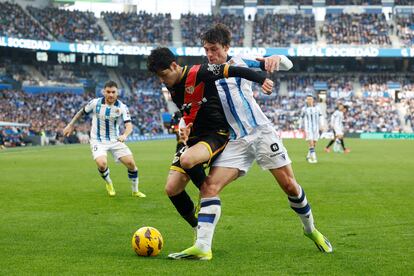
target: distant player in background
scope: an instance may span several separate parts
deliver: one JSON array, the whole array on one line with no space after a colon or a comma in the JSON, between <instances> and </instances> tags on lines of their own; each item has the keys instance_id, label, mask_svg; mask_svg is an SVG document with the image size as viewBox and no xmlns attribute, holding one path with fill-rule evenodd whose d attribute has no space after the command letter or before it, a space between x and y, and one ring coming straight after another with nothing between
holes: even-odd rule
<instances>
[{"instance_id":1,"label":"distant player in background","mask_svg":"<svg viewBox=\"0 0 414 276\"><path fill-rule=\"evenodd\" d=\"M315 105L313 95L307 95L306 100L306 106L302 108L301 117L301 124L304 131L305 131L306 141L308 141L309 149L308 153L306 158L309 163L317 163L317 159L315 150L316 144L319 138L319 132L321 111L318 105Z\"/></svg>"},{"instance_id":2,"label":"distant player in background","mask_svg":"<svg viewBox=\"0 0 414 276\"><path fill-rule=\"evenodd\" d=\"M116 194L110 175L110 171L107 162L107 151L111 152L116 162L120 162L126 166L128 170L128 177L132 185L132 196L139 197L147 197L139 191L138 186L139 181L138 172L132 153L126 144L124 143L132 132L133 128L128 108L125 104L118 100L118 87L116 82L112 81L107 81L104 86L104 97L91 100L86 106L79 110L72 120L65 128L62 133L66 136L70 136L73 131L75 122L83 116L87 114L92 114L92 125L90 133L91 135L90 144L93 157L97 165L100 174L106 183L106 189L110 197ZM121 136L119 133L119 125L122 120L125 126L125 131Z\"/></svg>"},{"instance_id":3,"label":"distant player in background","mask_svg":"<svg viewBox=\"0 0 414 276\"><path fill-rule=\"evenodd\" d=\"M345 147L344 138L344 116L347 111L348 111L348 107L343 105L344 104L339 104L338 109L333 113L331 117L330 124L333 130L334 136L334 137L328 144L325 148L325 152L330 152L330 146L336 142L334 141L339 141L344 152L345 153L349 153L350 151L351 150Z\"/></svg>"}]
</instances>

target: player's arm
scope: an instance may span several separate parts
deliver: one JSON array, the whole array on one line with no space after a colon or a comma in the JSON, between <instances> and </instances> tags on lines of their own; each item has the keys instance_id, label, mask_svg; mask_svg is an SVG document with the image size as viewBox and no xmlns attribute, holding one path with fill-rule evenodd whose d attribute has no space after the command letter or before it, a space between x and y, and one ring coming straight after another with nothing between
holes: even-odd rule
<instances>
[{"instance_id":1,"label":"player's arm","mask_svg":"<svg viewBox=\"0 0 414 276\"><path fill-rule=\"evenodd\" d=\"M231 66L228 64L204 64L200 71L201 81L213 81L224 78L234 77L238 77L246 79L250 81L258 83L262 85L263 92L267 94L271 94L273 86L273 81L272 81L261 74L253 70L248 68L235 66Z\"/></svg>"},{"instance_id":2,"label":"player's arm","mask_svg":"<svg viewBox=\"0 0 414 276\"><path fill-rule=\"evenodd\" d=\"M273 85L273 81L267 78L261 74L255 71L248 68L241 67L235 66L229 66L227 63L224 67L224 76L225 78L232 77L238 77L243 78L250 81L258 83L262 85L262 89L265 94L270 94L272 93Z\"/></svg>"},{"instance_id":3,"label":"player's arm","mask_svg":"<svg viewBox=\"0 0 414 276\"><path fill-rule=\"evenodd\" d=\"M293 66L293 64L286 56L282 55L272 55L272 56L256 58L257 59L242 58L242 59L246 65L250 68L254 68L269 72L269 73L273 73L275 71L286 71L290 70Z\"/></svg>"},{"instance_id":4,"label":"player's arm","mask_svg":"<svg viewBox=\"0 0 414 276\"><path fill-rule=\"evenodd\" d=\"M129 111L127 107L128 106L123 106L122 111L122 119L124 122L125 129L123 134L118 137L117 140L120 142L124 142L126 141L128 136L133 132L133 126L131 122L131 119Z\"/></svg>"},{"instance_id":5,"label":"player's arm","mask_svg":"<svg viewBox=\"0 0 414 276\"><path fill-rule=\"evenodd\" d=\"M290 70L293 66L293 63L286 56L282 55L271 55L273 56L258 58L255 60L260 61L260 68L264 71L266 71L272 73L275 71L286 71Z\"/></svg>"},{"instance_id":6,"label":"player's arm","mask_svg":"<svg viewBox=\"0 0 414 276\"><path fill-rule=\"evenodd\" d=\"M128 136L133 132L133 126L131 122L131 121L125 123L125 129L123 134L119 136L117 140L120 142L124 142L126 141Z\"/></svg>"},{"instance_id":7,"label":"player's arm","mask_svg":"<svg viewBox=\"0 0 414 276\"><path fill-rule=\"evenodd\" d=\"M74 129L74 125L76 122L77 121L86 114L88 114L92 112L95 109L98 99L93 99L86 105L76 113L69 124L64 128L63 133L64 136L70 136L72 133Z\"/></svg>"},{"instance_id":8,"label":"player's arm","mask_svg":"<svg viewBox=\"0 0 414 276\"><path fill-rule=\"evenodd\" d=\"M305 112L305 110L303 107L300 114L299 123L299 129L304 129Z\"/></svg>"},{"instance_id":9,"label":"player's arm","mask_svg":"<svg viewBox=\"0 0 414 276\"><path fill-rule=\"evenodd\" d=\"M70 123L63 129L63 135L68 137L69 136L71 135L74 129L74 125L82 116L86 114L85 112L85 108L83 107L82 109L78 111L72 119Z\"/></svg>"}]
</instances>

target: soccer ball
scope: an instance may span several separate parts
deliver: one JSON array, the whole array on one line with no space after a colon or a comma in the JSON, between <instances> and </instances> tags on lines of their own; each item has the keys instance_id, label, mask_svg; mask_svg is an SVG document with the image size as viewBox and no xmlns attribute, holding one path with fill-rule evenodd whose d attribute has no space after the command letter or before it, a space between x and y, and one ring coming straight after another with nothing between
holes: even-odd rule
<instances>
[{"instance_id":1,"label":"soccer ball","mask_svg":"<svg viewBox=\"0 0 414 276\"><path fill-rule=\"evenodd\" d=\"M132 246L137 255L142 256L155 256L159 254L163 246L163 239L161 233L156 229L152 227L142 227L135 232L132 238Z\"/></svg>"}]
</instances>

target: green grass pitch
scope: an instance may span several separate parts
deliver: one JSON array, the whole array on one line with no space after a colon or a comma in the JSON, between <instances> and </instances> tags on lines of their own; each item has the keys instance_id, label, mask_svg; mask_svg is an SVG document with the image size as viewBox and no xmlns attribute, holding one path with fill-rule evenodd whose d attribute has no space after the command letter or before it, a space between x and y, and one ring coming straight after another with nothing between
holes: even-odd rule
<instances>
[{"instance_id":1,"label":"green grass pitch","mask_svg":"<svg viewBox=\"0 0 414 276\"><path fill-rule=\"evenodd\" d=\"M140 187L148 198L132 198L126 170L122 165L115 165L111 157L109 164L117 195L114 199L107 196L103 181L99 176L87 145L82 145L18 149L8 149L0 152L0 275L42 274L76 275L105 274L144 275L404 275L412 274L414 266L414 141L383 141L346 139L352 151L349 155L321 152L326 140L321 141L318 148L319 164L305 163L306 142L297 140L284 140L293 162L296 178L306 191L318 229L328 237L334 246L334 254L321 254L311 241L303 236L299 219L289 207L286 197L268 172L264 172L255 165L247 175L226 187L222 193L222 217L217 227L213 247L213 260L209 262L167 260L167 254L184 249L192 244L192 230L178 215L164 192L164 185L175 146L174 140L129 143L139 167ZM132 233L142 226L153 226L160 230L164 237L165 245L160 255L149 258L136 256L131 247ZM188 190L194 199L198 196L192 183Z\"/></svg>"}]
</instances>

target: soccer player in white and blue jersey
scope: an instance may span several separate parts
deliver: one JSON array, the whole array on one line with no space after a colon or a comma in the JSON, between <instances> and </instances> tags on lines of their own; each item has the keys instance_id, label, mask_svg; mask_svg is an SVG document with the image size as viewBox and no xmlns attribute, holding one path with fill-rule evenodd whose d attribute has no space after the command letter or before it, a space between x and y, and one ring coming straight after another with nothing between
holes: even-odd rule
<instances>
[{"instance_id":1,"label":"soccer player in white and blue jersey","mask_svg":"<svg viewBox=\"0 0 414 276\"><path fill-rule=\"evenodd\" d=\"M291 161L281 140L278 136L270 121L264 114L254 99L251 87L251 83L237 78L230 78L226 80L217 80L216 84L226 117L231 129L231 139L222 153L213 164L208 176L200 189L201 197L198 217L197 238L194 245L180 252L169 254L169 258L176 259L212 260L212 252L211 248L214 232L221 215L221 201L219 197L220 191L228 184L248 171L254 160L265 170L269 170L279 185L287 195L291 207L301 219L305 236L311 239L321 252L332 252L332 247L327 238L322 235L315 227L312 212L303 189L296 181L291 165ZM224 24L218 24L202 35L202 41L209 63L218 64L228 63L237 66L254 67L271 72L279 70L288 70L294 65L284 56L273 56L269 58L247 58L239 56L231 57L227 55L230 45L230 31Z\"/></svg>"},{"instance_id":2,"label":"soccer player in white and blue jersey","mask_svg":"<svg viewBox=\"0 0 414 276\"><path fill-rule=\"evenodd\" d=\"M313 95L307 95L306 100L306 106L302 107L301 118L301 123L303 130L304 128L306 142L308 140L309 150L306 158L309 163L317 163L317 159L315 150L316 144L319 138L320 133L319 132L320 120L321 112L319 106L315 105Z\"/></svg>"},{"instance_id":3,"label":"soccer player in white and blue jersey","mask_svg":"<svg viewBox=\"0 0 414 276\"><path fill-rule=\"evenodd\" d=\"M345 147L344 138L344 114L348 111L348 107L340 103L337 110L333 113L331 117L330 124L333 130L334 136L334 137L328 144L325 148L325 152L330 152L330 146L337 141L339 141L344 152L345 153L349 153L350 149Z\"/></svg>"},{"instance_id":4,"label":"soccer player in white and blue jersey","mask_svg":"<svg viewBox=\"0 0 414 276\"><path fill-rule=\"evenodd\" d=\"M128 170L128 174L132 187L132 195L136 197L145 197L145 195L138 190L138 182L139 184L138 171L132 153L126 144L124 143L133 130L131 119L128 108L125 104L118 100L118 87L116 82L112 81L105 82L103 93L104 97L100 98L96 98L92 100L76 114L69 124L65 128L63 132L65 136L71 135L74 129L74 124L78 119L87 114L91 114L92 118L92 125L90 133L90 144L93 157L97 165L100 174L106 183L106 189L110 197L116 194L110 175L110 171L107 162L107 152L110 151L116 162L120 162L126 166ZM125 130L123 134L119 134L119 125L124 122Z\"/></svg>"}]
</instances>

